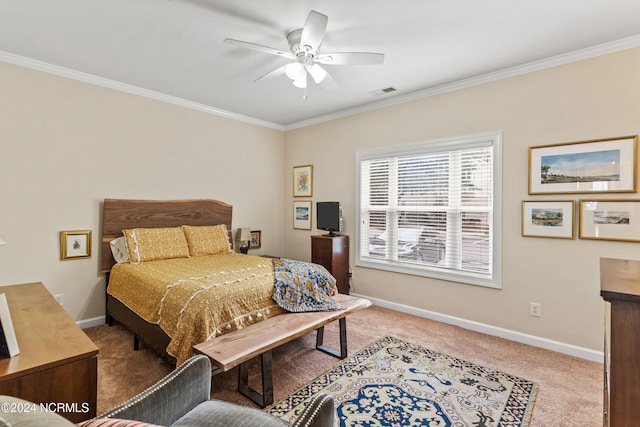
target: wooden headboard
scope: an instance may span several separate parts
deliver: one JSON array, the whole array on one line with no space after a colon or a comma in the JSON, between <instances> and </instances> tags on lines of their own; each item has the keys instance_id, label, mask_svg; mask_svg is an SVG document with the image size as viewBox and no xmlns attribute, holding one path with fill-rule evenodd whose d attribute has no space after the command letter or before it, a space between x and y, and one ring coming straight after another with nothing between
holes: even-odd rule
<instances>
[{"instance_id":1,"label":"wooden headboard","mask_svg":"<svg viewBox=\"0 0 640 427\"><path fill-rule=\"evenodd\" d=\"M115 263L111 251L109 243L115 238L122 236L122 229L137 228L171 227L185 225L191 225L195 226L225 224L230 233L232 224L232 206L220 201L207 199L185 200L139 200L117 199L105 199L103 205L103 216L100 266L103 273L109 272Z\"/></svg>"}]
</instances>

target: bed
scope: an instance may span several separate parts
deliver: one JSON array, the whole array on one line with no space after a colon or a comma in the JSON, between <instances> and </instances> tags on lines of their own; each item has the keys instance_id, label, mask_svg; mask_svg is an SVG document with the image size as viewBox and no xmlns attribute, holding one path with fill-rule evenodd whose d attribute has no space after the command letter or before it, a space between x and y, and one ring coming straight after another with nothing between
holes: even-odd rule
<instances>
[{"instance_id":1,"label":"bed","mask_svg":"<svg viewBox=\"0 0 640 427\"><path fill-rule=\"evenodd\" d=\"M240 254L233 251L230 237L232 208L229 204L215 200L180 200L164 201L113 199L104 199L101 249L101 269L107 276L106 299L106 316L109 323L116 321L129 329L133 334L136 349L139 340L170 362L179 364L192 355L194 345L288 311L323 310L339 308L330 296L336 292L334 279L320 267L312 264ZM303 292L308 293L310 278L314 279L314 308L293 302L300 294L292 298L290 285L293 281L303 283Z\"/></svg>"}]
</instances>

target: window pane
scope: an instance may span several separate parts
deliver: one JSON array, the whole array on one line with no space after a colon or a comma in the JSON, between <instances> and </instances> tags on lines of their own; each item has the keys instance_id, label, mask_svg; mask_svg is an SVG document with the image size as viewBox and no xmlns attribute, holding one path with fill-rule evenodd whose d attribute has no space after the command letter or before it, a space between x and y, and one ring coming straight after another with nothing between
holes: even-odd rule
<instances>
[{"instance_id":1,"label":"window pane","mask_svg":"<svg viewBox=\"0 0 640 427\"><path fill-rule=\"evenodd\" d=\"M494 165L494 153L499 137L494 135L490 137L466 138L463 142L454 140L436 144L426 143L400 149L385 149L381 155L373 155L369 158L359 158L358 162L360 186L359 190L359 237L357 262L373 262L369 266L437 277L459 275L465 282L493 285L495 256L493 225L496 199L493 193L495 176Z\"/></svg>"}]
</instances>

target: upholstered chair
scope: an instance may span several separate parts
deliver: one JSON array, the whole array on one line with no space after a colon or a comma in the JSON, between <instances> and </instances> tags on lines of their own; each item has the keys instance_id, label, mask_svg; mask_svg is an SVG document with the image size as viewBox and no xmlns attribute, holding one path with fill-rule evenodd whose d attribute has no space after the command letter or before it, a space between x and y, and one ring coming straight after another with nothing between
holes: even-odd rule
<instances>
[{"instance_id":1,"label":"upholstered chair","mask_svg":"<svg viewBox=\"0 0 640 427\"><path fill-rule=\"evenodd\" d=\"M280 427L290 425L282 420L260 410L217 400L210 400L211 378L211 362L205 355L196 355L182 364L164 378L146 390L122 404L100 415L97 418L78 424L83 427L92 427L104 425L121 427L130 426L156 425L177 427L214 426L226 427L255 426L265 427L276 426ZM336 417L335 405L332 398L325 394L318 394L290 426L297 427L333 427ZM10 412L0 411L0 426L61 427L75 426L58 414L35 411L31 412ZM24 402L13 397L0 396L0 404ZM106 419L111 419L111 423L105 424Z\"/></svg>"}]
</instances>

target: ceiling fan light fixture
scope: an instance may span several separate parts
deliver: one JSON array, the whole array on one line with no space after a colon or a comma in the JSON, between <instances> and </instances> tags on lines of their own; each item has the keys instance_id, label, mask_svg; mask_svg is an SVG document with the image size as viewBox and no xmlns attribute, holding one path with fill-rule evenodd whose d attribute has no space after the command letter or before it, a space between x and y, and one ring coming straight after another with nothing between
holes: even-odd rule
<instances>
[{"instance_id":1,"label":"ceiling fan light fixture","mask_svg":"<svg viewBox=\"0 0 640 427\"><path fill-rule=\"evenodd\" d=\"M299 62L293 62L285 65L285 73L287 77L294 81L300 78L304 75L306 75L306 71L303 65Z\"/></svg>"},{"instance_id":2,"label":"ceiling fan light fixture","mask_svg":"<svg viewBox=\"0 0 640 427\"><path fill-rule=\"evenodd\" d=\"M290 59L291 63L279 67L259 77L256 82L267 77L280 76L284 73L293 83L295 87L304 89L303 99L307 99L308 74L316 84L320 84L327 91L335 90L336 84L331 75L321 64L340 65L365 65L382 64L384 60L384 54L367 52L337 52L329 53L320 51L326 32L328 20L328 16L311 9L303 26L288 33L287 38L290 52L258 44L227 38L224 42L236 46Z\"/></svg>"},{"instance_id":3,"label":"ceiling fan light fixture","mask_svg":"<svg viewBox=\"0 0 640 427\"><path fill-rule=\"evenodd\" d=\"M319 65L315 63L308 67L307 66L307 70L314 80L316 84L317 84L323 81L327 74L327 72L324 68Z\"/></svg>"},{"instance_id":4,"label":"ceiling fan light fixture","mask_svg":"<svg viewBox=\"0 0 640 427\"><path fill-rule=\"evenodd\" d=\"M293 85L299 88L306 88L307 86L307 74L305 70L304 73L294 80L293 81Z\"/></svg>"}]
</instances>

